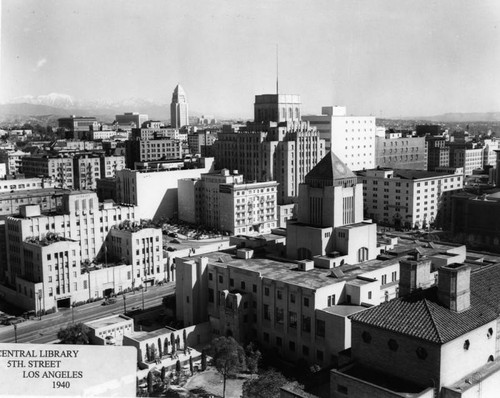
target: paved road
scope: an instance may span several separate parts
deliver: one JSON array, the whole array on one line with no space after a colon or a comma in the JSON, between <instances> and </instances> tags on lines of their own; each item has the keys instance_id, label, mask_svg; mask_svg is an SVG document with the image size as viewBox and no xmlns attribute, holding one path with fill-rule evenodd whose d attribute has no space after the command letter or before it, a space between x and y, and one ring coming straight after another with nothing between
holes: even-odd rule
<instances>
[{"instance_id":1,"label":"paved road","mask_svg":"<svg viewBox=\"0 0 500 398\"><path fill-rule=\"evenodd\" d=\"M69 325L73 322L85 322L114 314L122 314L124 310L124 305L122 296L118 296L115 304L103 306L101 301L84 305L73 309L61 309L58 313L42 316L42 320L32 320L21 323L17 325L17 341L24 343L46 343L57 340L57 333L61 327L65 327ZM174 293L175 289L175 283L171 282L162 286L148 287L148 291L144 291L144 308L150 308L161 304L164 296ZM142 308L143 294L139 291L134 294L129 292L126 296L126 306L128 312L135 308L139 309ZM15 342L15 332L13 326L0 326L0 343Z\"/></svg>"}]
</instances>

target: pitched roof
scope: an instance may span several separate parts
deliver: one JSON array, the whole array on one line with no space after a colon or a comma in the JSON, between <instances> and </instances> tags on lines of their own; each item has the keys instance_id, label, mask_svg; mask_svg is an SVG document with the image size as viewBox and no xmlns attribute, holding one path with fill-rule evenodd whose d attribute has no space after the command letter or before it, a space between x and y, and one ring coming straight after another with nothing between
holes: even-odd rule
<instances>
[{"instance_id":1,"label":"pitched roof","mask_svg":"<svg viewBox=\"0 0 500 398\"><path fill-rule=\"evenodd\" d=\"M339 181L352 178L356 179L356 175L347 167L345 163L338 158L334 153L330 151L306 176L305 179L306 183L312 180L320 180L330 182L326 185L338 185Z\"/></svg>"},{"instance_id":2,"label":"pitched roof","mask_svg":"<svg viewBox=\"0 0 500 398\"><path fill-rule=\"evenodd\" d=\"M383 329L440 344L448 342L491 321L497 319L500 311L500 265L481 268L471 274L471 305L469 309L459 313L449 310L440 304L437 295L437 287L416 292L406 297L400 298L351 316L352 321L377 327Z\"/></svg>"}]
</instances>

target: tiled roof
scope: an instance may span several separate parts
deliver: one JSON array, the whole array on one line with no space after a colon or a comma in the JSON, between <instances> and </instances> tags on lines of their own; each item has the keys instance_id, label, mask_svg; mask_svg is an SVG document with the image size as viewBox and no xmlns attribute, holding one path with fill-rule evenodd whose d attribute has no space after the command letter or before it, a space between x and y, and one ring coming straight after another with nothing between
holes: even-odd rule
<instances>
[{"instance_id":1,"label":"tiled roof","mask_svg":"<svg viewBox=\"0 0 500 398\"><path fill-rule=\"evenodd\" d=\"M329 152L305 177L306 181L310 179L314 179L327 180L333 183L338 180L356 178L356 176L333 152Z\"/></svg>"},{"instance_id":2,"label":"tiled roof","mask_svg":"<svg viewBox=\"0 0 500 398\"><path fill-rule=\"evenodd\" d=\"M459 313L450 310L441 305L437 297L437 287L419 291L407 297L400 298L351 316L352 321L380 328L436 343L443 344L496 319L499 315L500 305L500 266L492 266L483 268L471 274L471 305L469 309Z\"/></svg>"}]
</instances>

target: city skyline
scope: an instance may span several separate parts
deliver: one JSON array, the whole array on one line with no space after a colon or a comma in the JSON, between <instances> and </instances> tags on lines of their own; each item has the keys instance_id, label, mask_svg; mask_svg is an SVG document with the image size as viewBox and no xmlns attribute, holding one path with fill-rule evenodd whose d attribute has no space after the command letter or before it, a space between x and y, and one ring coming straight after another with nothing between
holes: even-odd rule
<instances>
[{"instance_id":1,"label":"city skyline","mask_svg":"<svg viewBox=\"0 0 500 398\"><path fill-rule=\"evenodd\" d=\"M279 93L301 94L304 114L319 114L323 105L346 105L348 114L388 117L424 116L450 112L500 112L500 100L495 94L500 88L500 79L494 69L500 60L500 45L495 40L500 6L490 0L478 5L468 1L431 1L424 9L419 1L318 1L311 4L303 1L243 2L234 3L227 1L177 3L171 2L105 1L3 0L1 12L1 101L29 95L37 96L57 92L81 100L143 98L168 105L173 88L179 83L186 89L191 109L197 112L222 116L251 116L255 94L276 92L276 45L279 45Z\"/></svg>"}]
</instances>

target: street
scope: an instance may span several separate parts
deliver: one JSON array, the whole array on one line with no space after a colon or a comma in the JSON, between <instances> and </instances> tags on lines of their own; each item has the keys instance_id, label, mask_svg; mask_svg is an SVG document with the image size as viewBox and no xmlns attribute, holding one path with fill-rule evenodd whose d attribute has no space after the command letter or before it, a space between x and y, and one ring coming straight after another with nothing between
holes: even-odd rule
<instances>
[{"instance_id":1,"label":"street","mask_svg":"<svg viewBox=\"0 0 500 398\"><path fill-rule=\"evenodd\" d=\"M77 307L60 309L58 313L42 316L42 320L30 320L17 324L17 342L24 343L35 343L39 344L48 343L57 340L57 332L72 323L85 322L114 314L123 314L124 310L124 304L123 295L118 295L116 303L104 306L102 304L103 300ZM164 296L175 293L175 282L170 282L161 286L148 287L147 291L144 290L144 308L150 308L160 305ZM127 293L125 299L127 312L137 309L142 309L143 294L140 290L133 293ZM15 333L14 326L0 326L0 343L10 343L15 342Z\"/></svg>"}]
</instances>

